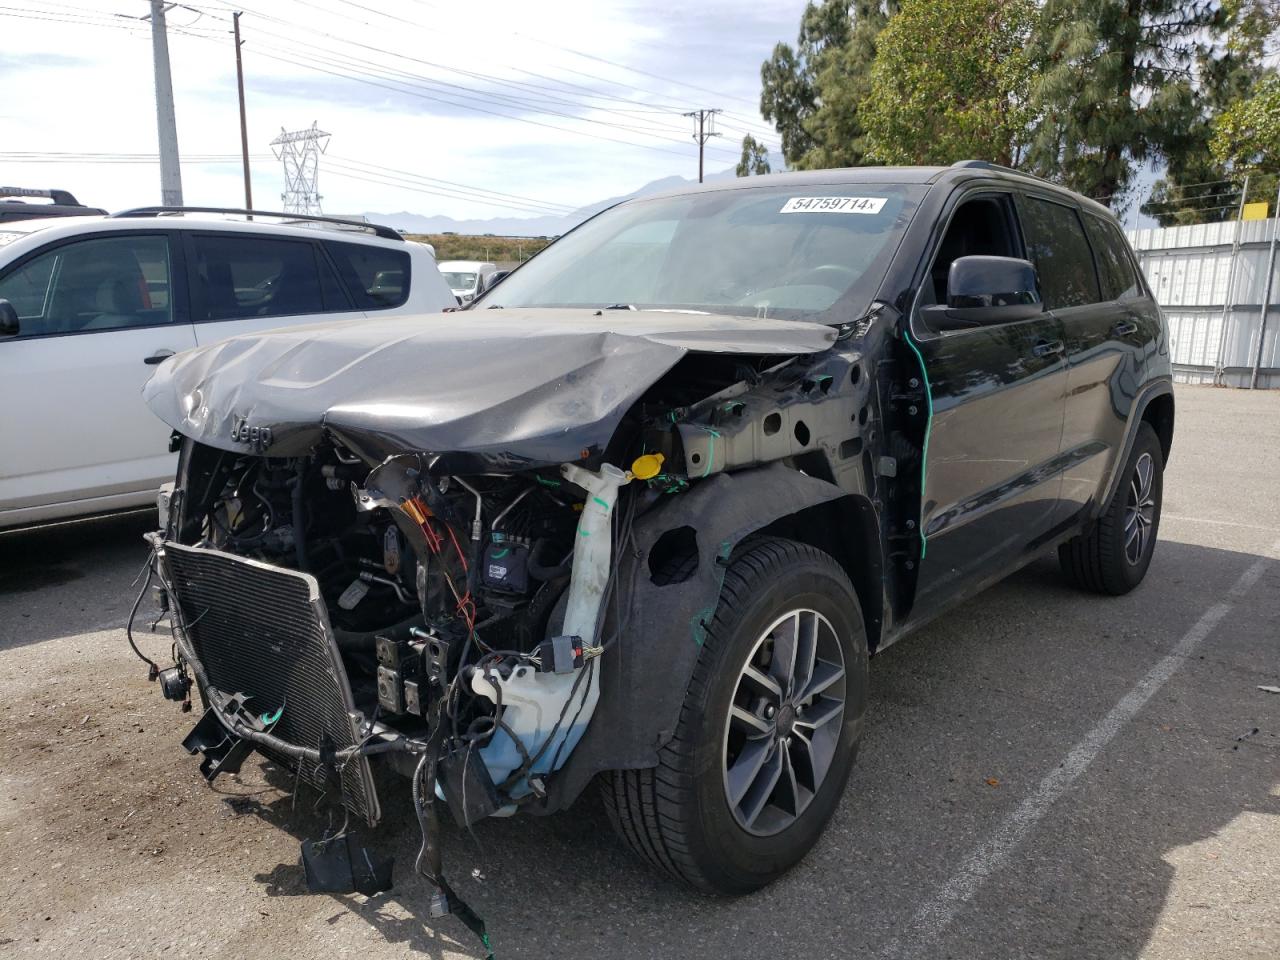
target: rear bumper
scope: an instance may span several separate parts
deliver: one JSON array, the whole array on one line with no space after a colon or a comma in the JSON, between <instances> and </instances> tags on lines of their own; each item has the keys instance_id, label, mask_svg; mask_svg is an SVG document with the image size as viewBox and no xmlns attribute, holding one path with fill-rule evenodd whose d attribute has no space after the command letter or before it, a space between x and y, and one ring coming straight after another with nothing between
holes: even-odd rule
<instances>
[{"instance_id":1,"label":"rear bumper","mask_svg":"<svg viewBox=\"0 0 1280 960\"><path fill-rule=\"evenodd\" d=\"M169 595L181 655L190 665L222 725L233 735L245 736L244 710L260 720L257 731L248 735L256 748L319 790L337 795L348 809L372 827L381 814L368 757L352 750L368 735L365 716L355 707L350 682L331 630L329 617L315 577L210 548L187 546L155 538L157 572Z\"/></svg>"}]
</instances>

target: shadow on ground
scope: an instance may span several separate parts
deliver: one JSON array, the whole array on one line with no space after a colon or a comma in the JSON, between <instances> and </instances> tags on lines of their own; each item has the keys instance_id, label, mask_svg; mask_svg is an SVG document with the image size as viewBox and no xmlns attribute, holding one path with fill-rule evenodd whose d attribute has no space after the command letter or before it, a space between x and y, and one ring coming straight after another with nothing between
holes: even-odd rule
<instances>
[{"instance_id":1,"label":"shadow on ground","mask_svg":"<svg viewBox=\"0 0 1280 960\"><path fill-rule=\"evenodd\" d=\"M1086 598L1059 583L1053 561L1039 562L874 660L868 728L858 766L833 825L803 865L772 888L735 901L704 897L651 872L621 849L593 792L566 814L481 823L473 840L442 815L445 867L458 889L487 920L501 956L828 956L835 943L875 955L905 929L919 907L1085 734L1256 558L1246 554L1165 542L1147 586L1120 600ZM1257 584L1258 600L1220 626L1226 639L1211 641L1098 759L944 938L970 956L1018 954L1027 956L1137 958L1150 939L1174 877L1169 851L1212 837L1244 811L1280 815L1280 727L1274 700L1249 698L1255 683L1274 682L1274 620L1280 583L1274 572ZM382 796L388 819L368 840L375 850L397 857L397 887L379 898L335 897L392 943L432 955L476 946L458 921L429 919L427 885L411 873L419 839L406 784L398 783ZM288 771L271 768L266 777L277 792L235 802L300 840L333 829L333 821L309 808L315 796L293 807ZM306 891L296 862L261 870L246 862L244 870L272 896L298 896ZM1237 742L1236 734L1253 727L1260 733Z\"/></svg>"}]
</instances>

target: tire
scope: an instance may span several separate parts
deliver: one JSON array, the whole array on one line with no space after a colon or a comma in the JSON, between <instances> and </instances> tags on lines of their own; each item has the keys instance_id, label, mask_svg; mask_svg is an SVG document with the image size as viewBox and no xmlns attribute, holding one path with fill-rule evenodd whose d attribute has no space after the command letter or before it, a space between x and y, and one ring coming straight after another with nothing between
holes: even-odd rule
<instances>
[{"instance_id":1,"label":"tire","mask_svg":"<svg viewBox=\"0 0 1280 960\"><path fill-rule=\"evenodd\" d=\"M1162 504L1163 455L1158 437L1150 425L1144 421L1139 426L1133 447L1124 465L1120 481L1106 509L1091 530L1061 545L1058 552L1060 564L1068 580L1082 589L1101 594L1119 596L1130 592L1143 580L1149 567L1157 538ZM1150 466L1149 479L1143 480L1144 468ZM1135 502L1142 508L1135 511Z\"/></svg>"},{"instance_id":2,"label":"tire","mask_svg":"<svg viewBox=\"0 0 1280 960\"><path fill-rule=\"evenodd\" d=\"M670 876L704 891L731 895L751 892L777 879L807 854L833 815L853 765L864 722L867 694L867 641L858 599L844 571L831 557L808 545L777 538L760 538L740 546L726 569L719 604L707 630L672 739L660 749L657 768L611 772L604 780L604 803L616 830L636 853ZM790 682L772 683L774 673L786 676L786 637L805 637L793 647L817 652L806 672L804 656L794 656ZM749 661L765 679L743 674ZM778 787L768 787L773 769L779 769ZM843 674L836 680L835 660L843 659ZM756 780L749 772L762 756ZM730 790L743 797L731 807Z\"/></svg>"}]
</instances>

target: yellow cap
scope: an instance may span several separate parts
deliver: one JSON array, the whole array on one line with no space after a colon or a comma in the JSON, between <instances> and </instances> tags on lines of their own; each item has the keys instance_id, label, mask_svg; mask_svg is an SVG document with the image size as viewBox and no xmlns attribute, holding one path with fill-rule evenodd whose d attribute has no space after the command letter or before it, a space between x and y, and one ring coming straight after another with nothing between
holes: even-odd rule
<instances>
[{"instance_id":1,"label":"yellow cap","mask_svg":"<svg viewBox=\"0 0 1280 960\"><path fill-rule=\"evenodd\" d=\"M642 480L648 480L658 475L661 471L665 458L662 453L644 454L635 459L631 467L631 472L635 478Z\"/></svg>"}]
</instances>

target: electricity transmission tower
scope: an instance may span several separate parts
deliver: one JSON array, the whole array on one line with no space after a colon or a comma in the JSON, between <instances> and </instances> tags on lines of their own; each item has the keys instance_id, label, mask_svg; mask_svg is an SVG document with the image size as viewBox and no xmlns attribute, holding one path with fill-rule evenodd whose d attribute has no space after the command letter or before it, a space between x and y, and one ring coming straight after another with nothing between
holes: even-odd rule
<instances>
[{"instance_id":1,"label":"electricity transmission tower","mask_svg":"<svg viewBox=\"0 0 1280 960\"><path fill-rule=\"evenodd\" d=\"M287 132L282 128L281 134L270 143L275 156L283 162L285 181L285 191L281 194L285 213L297 213L310 216L321 214L321 196L318 191L318 158L326 149L330 134L319 129L315 121L312 127L301 131Z\"/></svg>"},{"instance_id":2,"label":"electricity transmission tower","mask_svg":"<svg viewBox=\"0 0 1280 960\"><path fill-rule=\"evenodd\" d=\"M704 147L707 140L720 134L714 130L714 116L722 111L719 107L712 109L700 109L695 111L687 112L681 115L695 119L693 138L699 144L699 168L698 179L699 183L703 183L703 161Z\"/></svg>"}]
</instances>

